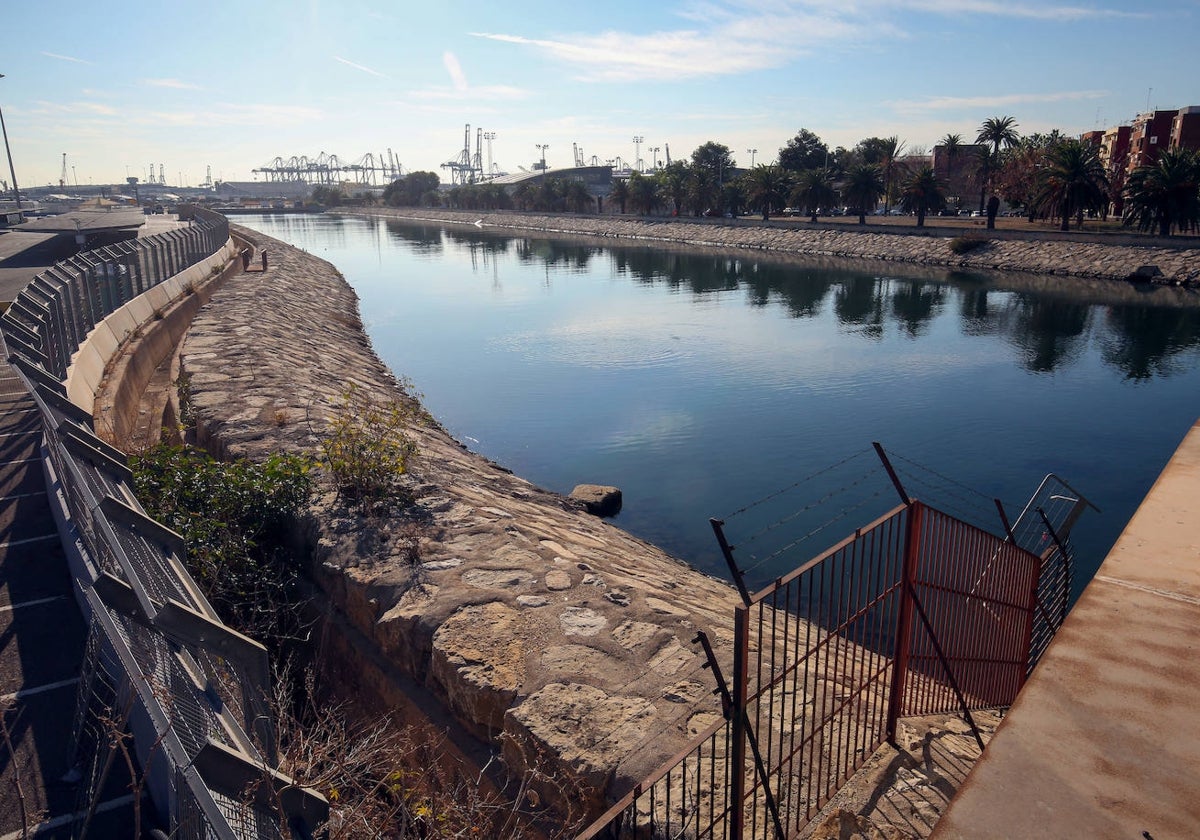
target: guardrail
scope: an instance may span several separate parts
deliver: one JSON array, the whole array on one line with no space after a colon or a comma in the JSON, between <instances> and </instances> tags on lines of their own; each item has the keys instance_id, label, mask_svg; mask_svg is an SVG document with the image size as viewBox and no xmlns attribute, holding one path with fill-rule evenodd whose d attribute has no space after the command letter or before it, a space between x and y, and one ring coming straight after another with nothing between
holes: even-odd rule
<instances>
[{"instance_id":1,"label":"guardrail","mask_svg":"<svg viewBox=\"0 0 1200 840\"><path fill-rule=\"evenodd\" d=\"M269 703L270 667L264 646L224 625L185 569L183 538L149 517L133 495L124 455L94 435L90 415L68 399L64 381L76 349L101 320L142 293L213 255L229 241L228 221L220 216L197 209L192 227L82 254L39 274L0 319L9 359L33 397L41 414L48 493L73 577L75 594L90 625L72 730L80 781L76 812L87 816L77 824L75 837L84 837L125 734L131 733L139 771L135 782L148 792L172 837L231 840L311 836L328 817L328 804L319 794L299 787L276 771L276 745Z\"/></svg>"}]
</instances>

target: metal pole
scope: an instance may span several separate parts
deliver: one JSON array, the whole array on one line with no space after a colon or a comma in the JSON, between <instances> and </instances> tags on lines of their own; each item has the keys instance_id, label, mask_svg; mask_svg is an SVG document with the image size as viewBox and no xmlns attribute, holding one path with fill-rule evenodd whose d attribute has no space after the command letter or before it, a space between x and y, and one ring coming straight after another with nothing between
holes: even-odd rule
<instances>
[{"instance_id":1,"label":"metal pole","mask_svg":"<svg viewBox=\"0 0 1200 840\"><path fill-rule=\"evenodd\" d=\"M902 713L912 635L913 597L921 535L924 505L919 502L911 502L907 512L907 530L899 590L900 601L896 626L886 726L886 737L890 744L897 747L897 722Z\"/></svg>"},{"instance_id":2,"label":"metal pole","mask_svg":"<svg viewBox=\"0 0 1200 840\"><path fill-rule=\"evenodd\" d=\"M0 131L3 135L10 172L12 180L14 196L17 210L21 211L21 204L18 186L12 159L11 151L3 118L2 109L0 109ZM4 74L0 74L0 78L4 78Z\"/></svg>"}]
</instances>

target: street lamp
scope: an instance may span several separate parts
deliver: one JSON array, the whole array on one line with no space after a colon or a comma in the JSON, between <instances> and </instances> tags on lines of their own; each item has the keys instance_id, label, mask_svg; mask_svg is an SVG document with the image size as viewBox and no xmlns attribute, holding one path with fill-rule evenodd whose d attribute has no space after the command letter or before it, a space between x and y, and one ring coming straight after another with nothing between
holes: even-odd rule
<instances>
[{"instance_id":1,"label":"street lamp","mask_svg":"<svg viewBox=\"0 0 1200 840\"><path fill-rule=\"evenodd\" d=\"M0 131L3 135L13 188L14 197L18 214L21 209L21 204L18 187L5 125L4 124L2 109L0 109ZM4 78L4 74L0 74L0 78Z\"/></svg>"},{"instance_id":2,"label":"street lamp","mask_svg":"<svg viewBox=\"0 0 1200 840\"><path fill-rule=\"evenodd\" d=\"M751 168L755 167L754 166L754 157L758 151L757 149L748 149L747 151L751 158Z\"/></svg>"},{"instance_id":3,"label":"street lamp","mask_svg":"<svg viewBox=\"0 0 1200 840\"><path fill-rule=\"evenodd\" d=\"M489 176L493 174L492 142L497 136L495 131L486 131L483 135L484 139L488 141L488 171L487 173Z\"/></svg>"},{"instance_id":4,"label":"street lamp","mask_svg":"<svg viewBox=\"0 0 1200 840\"><path fill-rule=\"evenodd\" d=\"M544 183L546 179L546 173L545 150L549 148L549 144L535 144L536 148L541 152L541 166Z\"/></svg>"},{"instance_id":5,"label":"street lamp","mask_svg":"<svg viewBox=\"0 0 1200 840\"><path fill-rule=\"evenodd\" d=\"M635 157L634 166L640 169L643 163L640 157L640 146L644 141L644 136L635 136L631 139L635 146Z\"/></svg>"}]
</instances>

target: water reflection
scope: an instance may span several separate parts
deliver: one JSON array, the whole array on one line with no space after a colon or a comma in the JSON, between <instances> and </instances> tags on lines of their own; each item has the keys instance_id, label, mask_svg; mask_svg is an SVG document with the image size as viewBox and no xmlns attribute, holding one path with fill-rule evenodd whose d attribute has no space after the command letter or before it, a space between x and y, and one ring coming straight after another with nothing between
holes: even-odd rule
<instances>
[{"instance_id":1,"label":"water reflection","mask_svg":"<svg viewBox=\"0 0 1200 840\"><path fill-rule=\"evenodd\" d=\"M1178 357L1182 352L1200 345L1200 311L1131 306L1114 306L1109 308L1104 317L1112 332L1102 340L1102 356L1107 363L1121 370L1128 379L1140 380L1174 375L1181 371L1182 363Z\"/></svg>"}]
</instances>

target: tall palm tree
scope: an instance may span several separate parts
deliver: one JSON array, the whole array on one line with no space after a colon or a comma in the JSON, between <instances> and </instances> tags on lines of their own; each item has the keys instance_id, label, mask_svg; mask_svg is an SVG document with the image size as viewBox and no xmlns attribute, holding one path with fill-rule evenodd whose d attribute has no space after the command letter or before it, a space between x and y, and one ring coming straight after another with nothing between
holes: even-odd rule
<instances>
[{"instance_id":1,"label":"tall palm tree","mask_svg":"<svg viewBox=\"0 0 1200 840\"><path fill-rule=\"evenodd\" d=\"M901 206L907 212L915 212L917 219L916 227L924 227L925 217L928 211L942 209L945 205L944 182L936 176L931 166L923 166L902 185Z\"/></svg>"},{"instance_id":2,"label":"tall palm tree","mask_svg":"<svg viewBox=\"0 0 1200 840\"><path fill-rule=\"evenodd\" d=\"M847 170L842 189L842 195L847 204L857 210L860 225L865 225L865 216L867 212L874 209L884 192L883 177L879 166L872 164L856 164Z\"/></svg>"},{"instance_id":3,"label":"tall palm tree","mask_svg":"<svg viewBox=\"0 0 1200 840\"><path fill-rule=\"evenodd\" d=\"M772 212L782 209L787 200L792 181L788 172L776 164L764 165L759 164L744 176L747 202L750 207L759 209L765 222Z\"/></svg>"},{"instance_id":4,"label":"tall palm tree","mask_svg":"<svg viewBox=\"0 0 1200 840\"><path fill-rule=\"evenodd\" d=\"M1061 217L1060 230L1068 232L1071 215L1077 215L1081 221L1084 210L1101 210L1106 201L1108 186L1106 174L1096 145L1072 139L1052 147L1047 154L1046 163L1040 174L1040 188L1035 199L1037 206L1047 208Z\"/></svg>"},{"instance_id":5,"label":"tall palm tree","mask_svg":"<svg viewBox=\"0 0 1200 840\"><path fill-rule=\"evenodd\" d=\"M674 161L661 169L655 176L660 185L660 190L664 197L671 201L674 216L680 215L687 192L689 172L687 164L683 161Z\"/></svg>"},{"instance_id":6,"label":"tall palm tree","mask_svg":"<svg viewBox=\"0 0 1200 840\"><path fill-rule=\"evenodd\" d=\"M817 168L803 171L788 201L794 206L803 207L810 215L811 222L817 222L819 209L832 207L838 199L829 169Z\"/></svg>"},{"instance_id":7,"label":"tall palm tree","mask_svg":"<svg viewBox=\"0 0 1200 840\"><path fill-rule=\"evenodd\" d=\"M990 117L982 123L977 135L976 142L991 147L989 154L983 157L981 162L982 176L981 194L979 212L983 213L987 189L990 185L991 175L997 164L1001 148L1014 146L1020 138L1016 130L1017 123L1012 116Z\"/></svg>"},{"instance_id":8,"label":"tall palm tree","mask_svg":"<svg viewBox=\"0 0 1200 840\"><path fill-rule=\"evenodd\" d=\"M944 150L946 161L946 170L943 179L950 189L955 189L959 181L956 171L959 157L963 149L962 135L957 133L948 133L938 143ZM956 195L948 198L954 198L956 210L961 201L961 197Z\"/></svg>"},{"instance_id":9,"label":"tall palm tree","mask_svg":"<svg viewBox=\"0 0 1200 840\"><path fill-rule=\"evenodd\" d=\"M650 177L646 177L635 171L628 178L629 199L637 213L641 215L648 215L660 206L661 200L657 181Z\"/></svg>"},{"instance_id":10,"label":"tall palm tree","mask_svg":"<svg viewBox=\"0 0 1200 840\"><path fill-rule=\"evenodd\" d=\"M881 153L880 165L882 170L885 189L884 193L885 213L890 212L890 200L892 191L899 174L898 158L904 149L905 143L894 136L883 138L883 144L880 149Z\"/></svg>"},{"instance_id":11,"label":"tall palm tree","mask_svg":"<svg viewBox=\"0 0 1200 840\"><path fill-rule=\"evenodd\" d=\"M1158 235L1168 237L1174 228L1182 231L1200 225L1200 154L1192 150L1180 149L1162 151L1153 165L1137 167L1130 175L1125 190L1124 224L1135 224L1144 231L1158 227Z\"/></svg>"}]
</instances>

